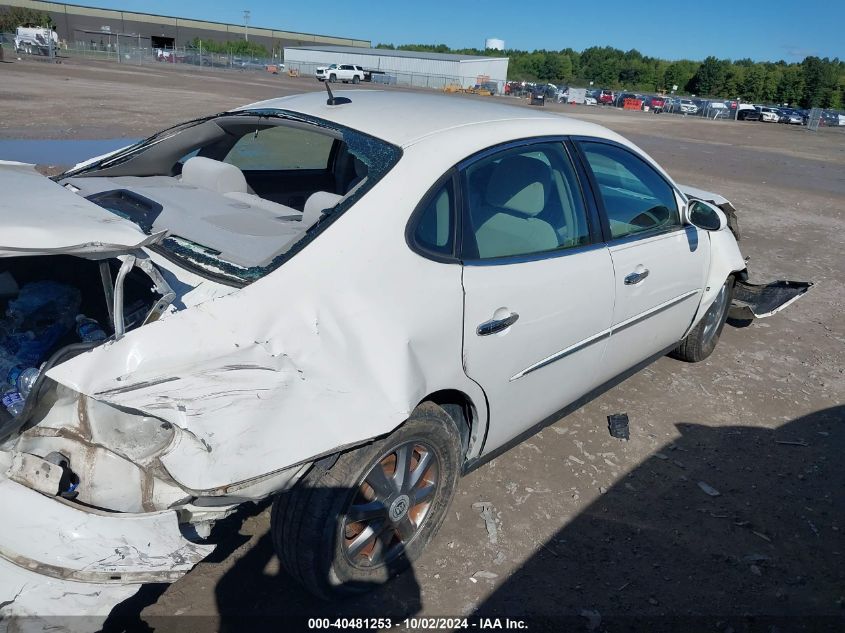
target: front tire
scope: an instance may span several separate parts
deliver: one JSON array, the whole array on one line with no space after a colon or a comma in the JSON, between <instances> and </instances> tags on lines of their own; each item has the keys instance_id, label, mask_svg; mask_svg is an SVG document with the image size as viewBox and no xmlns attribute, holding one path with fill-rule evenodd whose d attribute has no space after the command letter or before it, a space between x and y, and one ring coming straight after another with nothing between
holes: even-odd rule
<instances>
[{"instance_id":1,"label":"front tire","mask_svg":"<svg viewBox=\"0 0 845 633\"><path fill-rule=\"evenodd\" d=\"M360 80L358 76L354 76L356 77L353 77L352 82L353 84L357 84L361 81Z\"/></svg>"},{"instance_id":2,"label":"front tire","mask_svg":"<svg viewBox=\"0 0 845 633\"><path fill-rule=\"evenodd\" d=\"M715 299L705 314L699 322L669 355L671 357L681 361L693 363L703 361L711 355L717 344L728 315L733 294L734 282L733 276L729 276L718 293Z\"/></svg>"},{"instance_id":3,"label":"front tire","mask_svg":"<svg viewBox=\"0 0 845 633\"><path fill-rule=\"evenodd\" d=\"M327 469L314 466L290 492L280 494L274 502L271 521L272 539L283 569L312 593L324 599L365 592L378 586L408 568L434 536L444 520L460 471L460 436L453 420L439 405L426 402L416 408L406 423L387 437L343 454Z\"/></svg>"},{"instance_id":4,"label":"front tire","mask_svg":"<svg viewBox=\"0 0 845 633\"><path fill-rule=\"evenodd\" d=\"M329 82L331 83L335 83L336 81L336 75L332 74L329 77Z\"/></svg>"}]
</instances>

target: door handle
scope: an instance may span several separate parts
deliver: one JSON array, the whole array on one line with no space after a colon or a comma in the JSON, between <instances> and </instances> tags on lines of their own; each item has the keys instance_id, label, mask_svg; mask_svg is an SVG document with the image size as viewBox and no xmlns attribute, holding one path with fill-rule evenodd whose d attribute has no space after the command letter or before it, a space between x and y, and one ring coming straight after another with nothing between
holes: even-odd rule
<instances>
[{"instance_id":1,"label":"door handle","mask_svg":"<svg viewBox=\"0 0 845 633\"><path fill-rule=\"evenodd\" d=\"M635 285L639 283L645 279L649 274L649 269L645 269L638 272L633 272L627 275L624 279L624 285Z\"/></svg>"},{"instance_id":2,"label":"door handle","mask_svg":"<svg viewBox=\"0 0 845 633\"><path fill-rule=\"evenodd\" d=\"M519 316L517 313L513 312L506 317L501 319L492 319L480 324L477 328L477 335L481 336L485 336L499 332L506 329L512 325L518 320Z\"/></svg>"}]
</instances>

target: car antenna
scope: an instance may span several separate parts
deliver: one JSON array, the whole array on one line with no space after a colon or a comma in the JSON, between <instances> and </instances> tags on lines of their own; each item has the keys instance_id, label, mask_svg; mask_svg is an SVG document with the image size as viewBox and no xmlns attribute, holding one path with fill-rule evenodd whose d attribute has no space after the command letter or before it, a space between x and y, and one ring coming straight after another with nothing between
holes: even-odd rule
<instances>
[{"instance_id":1,"label":"car antenna","mask_svg":"<svg viewBox=\"0 0 845 633\"><path fill-rule=\"evenodd\" d=\"M332 92L328 80L325 81L325 86L328 93L329 97L326 102L330 106L340 105L348 103L351 103L351 99L344 97L334 97Z\"/></svg>"}]
</instances>

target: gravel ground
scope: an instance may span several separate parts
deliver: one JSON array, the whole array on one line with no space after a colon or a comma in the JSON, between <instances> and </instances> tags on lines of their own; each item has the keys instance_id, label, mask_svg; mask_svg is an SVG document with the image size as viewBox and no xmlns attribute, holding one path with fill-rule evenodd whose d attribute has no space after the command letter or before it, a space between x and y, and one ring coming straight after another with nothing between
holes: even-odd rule
<instances>
[{"instance_id":1,"label":"gravel ground","mask_svg":"<svg viewBox=\"0 0 845 633\"><path fill-rule=\"evenodd\" d=\"M782 313L744 328L727 326L714 356L694 366L664 358L463 479L442 530L413 570L363 598L333 603L316 602L285 577L271 548L268 505L253 507L218 526L219 550L173 586L149 587L121 609L119 624L150 630L243 630L249 622L268 630L294 624L286 616L368 616L373 617L474 616L524 618L532 630L608 630L746 631L843 630L845 623L845 320L845 137L841 130L813 132L774 124L715 122L597 108L549 105L548 109L599 122L631 138L665 166L676 180L722 193L736 205L753 282L777 278L815 281L812 292ZM140 68L102 64L20 62L0 65L0 138L136 138L182 120L260 99L319 88L314 80L162 67ZM630 415L630 441L609 437L605 416L619 412ZM489 503L496 528L491 532L473 504Z\"/></svg>"}]
</instances>

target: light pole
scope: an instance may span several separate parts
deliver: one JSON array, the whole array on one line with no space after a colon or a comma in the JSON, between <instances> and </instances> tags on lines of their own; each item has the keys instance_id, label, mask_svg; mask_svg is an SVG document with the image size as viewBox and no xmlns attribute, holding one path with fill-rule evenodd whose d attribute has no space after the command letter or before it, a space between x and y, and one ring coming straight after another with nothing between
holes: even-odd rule
<instances>
[{"instance_id":1,"label":"light pole","mask_svg":"<svg viewBox=\"0 0 845 633\"><path fill-rule=\"evenodd\" d=\"M244 10L243 12L243 16L245 28L245 41L248 41L248 25L250 17L250 10Z\"/></svg>"}]
</instances>

